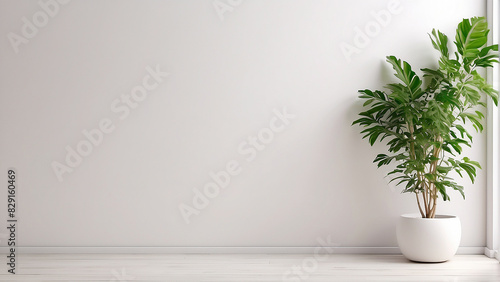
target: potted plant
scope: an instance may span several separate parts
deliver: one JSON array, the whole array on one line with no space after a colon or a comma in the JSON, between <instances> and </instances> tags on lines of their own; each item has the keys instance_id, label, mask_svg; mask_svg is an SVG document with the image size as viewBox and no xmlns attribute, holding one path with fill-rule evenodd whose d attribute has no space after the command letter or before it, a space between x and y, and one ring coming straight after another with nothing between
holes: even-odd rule
<instances>
[{"instance_id":1,"label":"potted plant","mask_svg":"<svg viewBox=\"0 0 500 282\"><path fill-rule=\"evenodd\" d=\"M498 62L498 45L486 45L489 31L485 17L474 17L458 23L455 39L456 52L450 52L447 36L438 30L434 30L429 35L433 46L440 54L437 68L421 68L425 81L413 71L410 64L393 56L387 56L387 62L392 65L399 82L387 84L384 91L359 90L360 98L364 100L364 111L359 114L361 117L352 123L365 127L361 132L371 145L377 142L387 141L388 153L378 154L374 161L379 167L393 163L393 168L387 175L399 185L403 185L403 192L414 193L419 213L401 216L397 229L398 244L403 254L410 260L426 262L437 262L449 260L455 254L460 242L461 227L458 217L436 214L439 197L445 201L451 200L448 194L449 189L459 191L465 200L464 188L449 176L452 171L461 177L465 174L474 182L477 168L481 168L479 163L461 155L463 146L471 146L473 138L468 129L469 124L480 133L483 129L482 120L485 116L476 108L480 106L487 107L482 96L488 95L496 105L498 101L498 94L478 71L489 67Z\"/></svg>"}]
</instances>

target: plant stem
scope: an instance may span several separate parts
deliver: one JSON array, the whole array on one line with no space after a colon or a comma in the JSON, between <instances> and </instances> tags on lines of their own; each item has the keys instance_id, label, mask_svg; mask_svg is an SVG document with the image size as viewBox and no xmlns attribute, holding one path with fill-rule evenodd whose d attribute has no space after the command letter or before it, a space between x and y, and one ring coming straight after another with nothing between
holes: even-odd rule
<instances>
[{"instance_id":1,"label":"plant stem","mask_svg":"<svg viewBox=\"0 0 500 282\"><path fill-rule=\"evenodd\" d=\"M424 188L422 193L423 197L425 212L426 218L429 213L429 208L428 203L429 199L427 197L428 190L425 178L421 176L421 172L420 174L419 172L423 187Z\"/></svg>"},{"instance_id":2,"label":"plant stem","mask_svg":"<svg viewBox=\"0 0 500 282\"><path fill-rule=\"evenodd\" d=\"M417 202L422 217L426 217L429 213L429 209L427 204L428 200L426 196L427 191L425 183L425 179L422 175L421 172L417 172L417 177L419 181L419 185L423 185L424 190L422 193L424 203L425 211L425 215L421 207L421 205L418 196L418 192L416 192ZM414 127L412 123L408 122L407 124L410 135L410 157L412 160L416 160L415 146L414 141L415 141L414 136Z\"/></svg>"},{"instance_id":3,"label":"plant stem","mask_svg":"<svg viewBox=\"0 0 500 282\"><path fill-rule=\"evenodd\" d=\"M429 183L429 198L430 196L429 203L429 213L427 214L428 218L434 218L436 209L437 201L437 186L433 183ZM437 178L437 177L436 173L439 159L437 159L432 162L429 168L429 173L435 176L434 182L435 180L436 182ZM433 157L438 158L441 152L441 148L436 146L434 148ZM439 143L442 143L443 139L442 140L441 136L437 136L436 140L435 141Z\"/></svg>"},{"instance_id":4,"label":"plant stem","mask_svg":"<svg viewBox=\"0 0 500 282\"><path fill-rule=\"evenodd\" d=\"M431 213L431 218L434 218L435 216L437 204L437 202L435 198L434 203Z\"/></svg>"},{"instance_id":5,"label":"plant stem","mask_svg":"<svg viewBox=\"0 0 500 282\"><path fill-rule=\"evenodd\" d=\"M415 193L416 197L418 206L420 213L423 219L424 217L425 219L425 215L421 207L420 201L418 196L418 192Z\"/></svg>"}]
</instances>

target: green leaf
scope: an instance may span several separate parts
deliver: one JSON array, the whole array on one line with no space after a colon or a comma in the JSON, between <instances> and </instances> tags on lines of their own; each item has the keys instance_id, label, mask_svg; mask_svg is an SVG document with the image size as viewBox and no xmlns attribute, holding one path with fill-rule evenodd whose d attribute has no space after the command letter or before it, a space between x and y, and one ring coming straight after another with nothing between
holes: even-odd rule
<instances>
[{"instance_id":1,"label":"green leaf","mask_svg":"<svg viewBox=\"0 0 500 282\"><path fill-rule=\"evenodd\" d=\"M493 67L493 63L497 63L499 62L498 57L499 56L498 51L498 45L496 44L494 45L488 46L481 49L479 53L478 58L475 59L474 62L475 65L481 67Z\"/></svg>"},{"instance_id":2,"label":"green leaf","mask_svg":"<svg viewBox=\"0 0 500 282\"><path fill-rule=\"evenodd\" d=\"M438 166L437 168L437 172L441 174L446 174L452 170L452 167L448 167Z\"/></svg>"},{"instance_id":3,"label":"green leaf","mask_svg":"<svg viewBox=\"0 0 500 282\"><path fill-rule=\"evenodd\" d=\"M376 123L376 121L372 119L364 117L359 119L358 119L353 122L352 125L353 125L357 124L366 126L368 125L372 125L370 124Z\"/></svg>"},{"instance_id":4,"label":"green leaf","mask_svg":"<svg viewBox=\"0 0 500 282\"><path fill-rule=\"evenodd\" d=\"M460 163L459 166L466 171L466 172L471 180L471 181L473 184L475 179L476 173L476 169L471 165L464 163Z\"/></svg>"},{"instance_id":5,"label":"green leaf","mask_svg":"<svg viewBox=\"0 0 500 282\"><path fill-rule=\"evenodd\" d=\"M480 52L480 48L487 43L488 27L485 17L474 17L470 19L465 19L458 25L455 40L455 44L457 48L458 53L464 58L464 64L469 65L472 60L479 56Z\"/></svg>"},{"instance_id":6,"label":"green leaf","mask_svg":"<svg viewBox=\"0 0 500 282\"><path fill-rule=\"evenodd\" d=\"M395 72L395 76L401 80L406 87L409 92L410 97L414 98L419 95L420 95L422 91L420 87L422 83L421 79L419 78L411 68L411 66L406 62L396 58L395 56L387 56L387 61L392 65Z\"/></svg>"},{"instance_id":7,"label":"green leaf","mask_svg":"<svg viewBox=\"0 0 500 282\"><path fill-rule=\"evenodd\" d=\"M404 171L400 169L394 169L394 170L388 173L387 176L398 173L402 173Z\"/></svg>"},{"instance_id":8,"label":"green leaf","mask_svg":"<svg viewBox=\"0 0 500 282\"><path fill-rule=\"evenodd\" d=\"M376 113L378 113L382 111L387 111L388 109L387 105L381 105L368 109L370 110L365 111L359 114L361 115L370 116Z\"/></svg>"},{"instance_id":9,"label":"green leaf","mask_svg":"<svg viewBox=\"0 0 500 282\"><path fill-rule=\"evenodd\" d=\"M424 72L424 77L429 76L435 77L443 79L445 78L445 76L441 71L437 70L430 69L426 68L422 68L424 69L420 69Z\"/></svg>"},{"instance_id":10,"label":"green leaf","mask_svg":"<svg viewBox=\"0 0 500 282\"><path fill-rule=\"evenodd\" d=\"M435 175L430 173L426 173L424 176L430 181L432 182L436 180L436 176Z\"/></svg>"},{"instance_id":11,"label":"green leaf","mask_svg":"<svg viewBox=\"0 0 500 282\"><path fill-rule=\"evenodd\" d=\"M483 126L480 121L481 117L473 114L471 113L464 112L460 114L460 117L469 119L473 124L474 128L479 132L483 131Z\"/></svg>"},{"instance_id":12,"label":"green leaf","mask_svg":"<svg viewBox=\"0 0 500 282\"><path fill-rule=\"evenodd\" d=\"M443 57L449 57L448 48L447 43L448 45L448 37L444 34L442 33L438 30L433 29L432 32L432 37L429 33L429 36L432 42L432 44L436 50L440 51Z\"/></svg>"},{"instance_id":13,"label":"green leaf","mask_svg":"<svg viewBox=\"0 0 500 282\"><path fill-rule=\"evenodd\" d=\"M463 158L464 162L465 162L469 164L473 165L480 169L482 169L480 163L476 161L473 161L466 157Z\"/></svg>"},{"instance_id":14,"label":"green leaf","mask_svg":"<svg viewBox=\"0 0 500 282\"><path fill-rule=\"evenodd\" d=\"M446 190L445 186L440 182L436 182L435 185L438 190L440 193L444 201L449 201L450 199L450 198L447 193Z\"/></svg>"},{"instance_id":15,"label":"green leaf","mask_svg":"<svg viewBox=\"0 0 500 282\"><path fill-rule=\"evenodd\" d=\"M370 99L366 101L363 105L363 107L367 106L376 100L374 99Z\"/></svg>"},{"instance_id":16,"label":"green leaf","mask_svg":"<svg viewBox=\"0 0 500 282\"><path fill-rule=\"evenodd\" d=\"M471 134L468 133L466 129L462 126L457 124L456 126L455 124L455 128L457 128L461 134L461 136L463 139L465 134L472 143L473 138Z\"/></svg>"}]
</instances>

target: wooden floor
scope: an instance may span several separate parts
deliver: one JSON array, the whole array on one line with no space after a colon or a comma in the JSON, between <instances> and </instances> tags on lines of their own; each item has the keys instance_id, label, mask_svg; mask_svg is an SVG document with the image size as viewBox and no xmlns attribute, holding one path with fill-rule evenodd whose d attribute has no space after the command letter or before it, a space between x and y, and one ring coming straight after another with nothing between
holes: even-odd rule
<instances>
[{"instance_id":1,"label":"wooden floor","mask_svg":"<svg viewBox=\"0 0 500 282\"><path fill-rule=\"evenodd\" d=\"M301 254L191 254L179 255L167 254L163 255L155 254L105 254L18 254L16 275L7 274L5 263L1 268L0 281L166 281L170 282L227 281L329 281L438 281L442 282L469 281L479 282L486 281L500 281L500 263L496 260L477 255L456 256L452 261L434 264L417 263L411 262L398 255L343 255L335 254L316 260L313 255Z\"/></svg>"}]
</instances>

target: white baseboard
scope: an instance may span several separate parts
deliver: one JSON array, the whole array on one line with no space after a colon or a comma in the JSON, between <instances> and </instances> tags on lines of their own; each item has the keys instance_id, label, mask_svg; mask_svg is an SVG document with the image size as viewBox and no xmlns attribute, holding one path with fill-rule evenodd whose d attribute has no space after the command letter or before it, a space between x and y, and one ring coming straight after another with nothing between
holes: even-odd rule
<instances>
[{"instance_id":1,"label":"white baseboard","mask_svg":"<svg viewBox=\"0 0 500 282\"><path fill-rule=\"evenodd\" d=\"M487 257L492 258L496 258L500 260L500 255L498 251L496 250L492 250L487 247L484 248L484 253Z\"/></svg>"},{"instance_id":2,"label":"white baseboard","mask_svg":"<svg viewBox=\"0 0 500 282\"><path fill-rule=\"evenodd\" d=\"M483 255L484 253L484 247L459 247L458 251L457 252L458 255Z\"/></svg>"},{"instance_id":3,"label":"white baseboard","mask_svg":"<svg viewBox=\"0 0 500 282\"><path fill-rule=\"evenodd\" d=\"M85 253L104 254L135 254L139 253L144 254L296 254L313 254L316 247L16 247L16 253L30 253L49 254L54 253L58 254L69 253L76 253L81 254ZM398 247L331 247L335 254L401 254ZM457 255L473 255L486 254L486 248L482 247L459 247ZM0 253L9 253L9 247L0 247Z\"/></svg>"}]
</instances>

